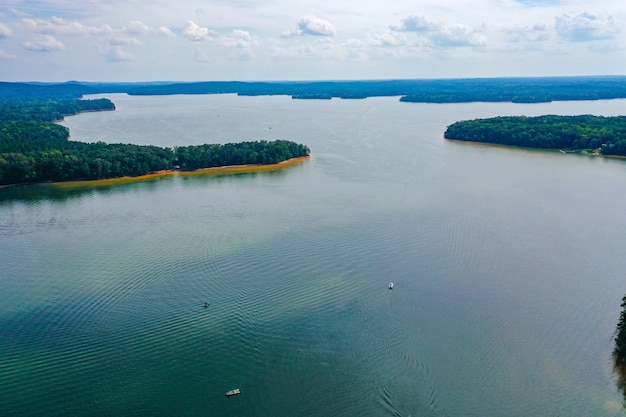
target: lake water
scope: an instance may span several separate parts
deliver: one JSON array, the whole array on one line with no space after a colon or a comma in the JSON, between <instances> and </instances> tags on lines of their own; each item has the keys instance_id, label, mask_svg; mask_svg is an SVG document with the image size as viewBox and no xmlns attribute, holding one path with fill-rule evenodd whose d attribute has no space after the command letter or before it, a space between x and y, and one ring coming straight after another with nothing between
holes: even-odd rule
<instances>
[{"instance_id":1,"label":"lake water","mask_svg":"<svg viewBox=\"0 0 626 417\"><path fill-rule=\"evenodd\" d=\"M505 115L578 114L623 115L626 100L536 104L486 103L454 104L400 103L396 97L355 100L292 100L287 97L238 97L234 95L135 97L113 94L117 111L83 114L65 119L72 139L172 146L285 138L311 147L311 160L280 172L215 177L175 176L114 187L65 190L44 185L0 189L0 416L429 416L433 417L622 416L622 397L616 387L611 360L614 332L626 286L626 161L451 142L442 139L446 126L458 120ZM239 387L243 394L227 399L224 392Z\"/></svg>"}]
</instances>

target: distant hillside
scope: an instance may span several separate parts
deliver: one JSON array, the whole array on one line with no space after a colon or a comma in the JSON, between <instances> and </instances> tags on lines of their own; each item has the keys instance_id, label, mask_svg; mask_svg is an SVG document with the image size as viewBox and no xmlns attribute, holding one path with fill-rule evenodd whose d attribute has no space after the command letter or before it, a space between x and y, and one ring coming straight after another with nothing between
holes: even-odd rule
<instances>
[{"instance_id":1,"label":"distant hillside","mask_svg":"<svg viewBox=\"0 0 626 417\"><path fill-rule=\"evenodd\" d=\"M35 83L0 83L0 97L77 98L85 94L108 93L127 93L131 95L215 94L235 94L248 96L269 95L288 95L295 99L328 99L332 98L355 99L385 96L398 96L404 102L448 103L481 101L486 102L508 102L529 103L574 100L590 100L626 98L626 76L588 76L580 77L489 78L459 79L368 80L364 81L254 82L224 81L189 82L111 83L81 82L72 82L57 84Z\"/></svg>"},{"instance_id":2,"label":"distant hillside","mask_svg":"<svg viewBox=\"0 0 626 417\"><path fill-rule=\"evenodd\" d=\"M414 102L444 103L481 101L488 102L513 102L528 103L573 100L588 100L626 98L626 76L615 76L613 77L558 77L536 78L491 78L469 79L397 80L363 81L283 82L214 82L180 83L146 86L128 89L129 95L209 94L234 93L241 95L288 95L294 98L316 98L320 99L337 98L352 99L382 96L401 96L401 101Z\"/></svg>"},{"instance_id":3,"label":"distant hillside","mask_svg":"<svg viewBox=\"0 0 626 417\"><path fill-rule=\"evenodd\" d=\"M86 85L71 82L58 84L46 83L18 83L0 82L0 100L5 99L22 98L53 99L65 99L80 98L86 94L95 94L99 92L97 89Z\"/></svg>"},{"instance_id":4,"label":"distant hillside","mask_svg":"<svg viewBox=\"0 0 626 417\"><path fill-rule=\"evenodd\" d=\"M146 86L159 85L165 84L161 82L145 83L105 83L69 81L70 82L58 83L26 82L0 82L0 101L17 98L28 99L71 99L80 98L84 95L91 94L114 93L127 93L129 90Z\"/></svg>"}]
</instances>

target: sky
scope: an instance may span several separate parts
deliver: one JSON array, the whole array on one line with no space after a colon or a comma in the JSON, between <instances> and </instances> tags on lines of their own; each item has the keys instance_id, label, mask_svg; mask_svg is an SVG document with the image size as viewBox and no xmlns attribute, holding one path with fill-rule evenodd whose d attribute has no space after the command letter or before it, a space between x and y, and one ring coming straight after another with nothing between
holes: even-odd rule
<instances>
[{"instance_id":1,"label":"sky","mask_svg":"<svg viewBox=\"0 0 626 417\"><path fill-rule=\"evenodd\" d=\"M626 75L626 1L622 0L381 0L0 0L0 81L35 81L58 82L71 80L113 82L229 80L244 81L286 80L341 80L593 75Z\"/></svg>"}]
</instances>

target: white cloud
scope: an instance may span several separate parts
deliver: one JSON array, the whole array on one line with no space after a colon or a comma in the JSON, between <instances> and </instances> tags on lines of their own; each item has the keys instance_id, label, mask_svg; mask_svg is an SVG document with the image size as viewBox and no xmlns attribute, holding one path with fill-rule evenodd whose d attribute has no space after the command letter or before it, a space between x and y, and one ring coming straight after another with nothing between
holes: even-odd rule
<instances>
[{"instance_id":1,"label":"white cloud","mask_svg":"<svg viewBox=\"0 0 626 417\"><path fill-rule=\"evenodd\" d=\"M133 37L123 36L116 36L109 39L109 44L112 45L137 45L141 43L139 40Z\"/></svg>"},{"instance_id":2,"label":"white cloud","mask_svg":"<svg viewBox=\"0 0 626 417\"><path fill-rule=\"evenodd\" d=\"M288 49L278 46L272 46L270 49L270 55L273 59L278 60L288 60L290 55Z\"/></svg>"},{"instance_id":3,"label":"white cloud","mask_svg":"<svg viewBox=\"0 0 626 417\"><path fill-rule=\"evenodd\" d=\"M486 37L467 26L458 24L443 27L439 30L433 33L430 38L436 45L446 47L480 46L484 46L487 41Z\"/></svg>"},{"instance_id":4,"label":"white cloud","mask_svg":"<svg viewBox=\"0 0 626 417\"><path fill-rule=\"evenodd\" d=\"M57 50L61 50L65 49L64 44L51 35L44 35L44 36L35 40L31 41L25 41L23 44L24 48L32 51L41 52L49 52Z\"/></svg>"},{"instance_id":5,"label":"white cloud","mask_svg":"<svg viewBox=\"0 0 626 417\"><path fill-rule=\"evenodd\" d=\"M390 28L391 30L401 32L429 32L437 30L438 26L435 24L428 21L422 16L409 16L401 21L400 25L391 25Z\"/></svg>"},{"instance_id":6,"label":"white cloud","mask_svg":"<svg viewBox=\"0 0 626 417\"><path fill-rule=\"evenodd\" d=\"M135 35L149 33L150 29L147 25L140 21L132 21L129 26L122 28L122 31L126 33Z\"/></svg>"},{"instance_id":7,"label":"white cloud","mask_svg":"<svg viewBox=\"0 0 626 417\"><path fill-rule=\"evenodd\" d=\"M89 27L89 33L93 35L111 35L114 33L114 29L109 25L105 24L98 27Z\"/></svg>"},{"instance_id":8,"label":"white cloud","mask_svg":"<svg viewBox=\"0 0 626 417\"><path fill-rule=\"evenodd\" d=\"M441 47L455 47L478 46L484 46L487 41L487 37L478 31L473 29L467 25L459 24L444 25L431 22L425 18L420 16L409 16L401 21L400 25L391 25L390 30L398 32L409 32L414 33L422 40L433 45Z\"/></svg>"},{"instance_id":9,"label":"white cloud","mask_svg":"<svg viewBox=\"0 0 626 417\"><path fill-rule=\"evenodd\" d=\"M367 34L365 42L362 43L369 46L384 47L396 47L404 45L407 42L406 37L400 34L388 33L381 34ZM355 46L354 42L351 46Z\"/></svg>"},{"instance_id":10,"label":"white cloud","mask_svg":"<svg viewBox=\"0 0 626 417\"><path fill-rule=\"evenodd\" d=\"M536 24L538 25L511 28L506 30L507 36L507 41L514 43L523 43L530 42L528 43L543 42L549 40L549 34L547 29L544 25Z\"/></svg>"},{"instance_id":11,"label":"white cloud","mask_svg":"<svg viewBox=\"0 0 626 417\"><path fill-rule=\"evenodd\" d=\"M105 24L100 26L87 26L75 21L69 21L53 16L49 20L26 18L21 20L23 26L26 31L36 33L53 35L54 36L74 36L97 35L111 35L117 31L109 25ZM126 32L126 27L121 30Z\"/></svg>"},{"instance_id":12,"label":"white cloud","mask_svg":"<svg viewBox=\"0 0 626 417\"><path fill-rule=\"evenodd\" d=\"M0 59L8 60L11 59L15 59L15 56L7 53L4 51L0 49Z\"/></svg>"},{"instance_id":13,"label":"white cloud","mask_svg":"<svg viewBox=\"0 0 626 417\"><path fill-rule=\"evenodd\" d=\"M270 50L271 57L275 60L309 60L332 59L337 61L342 58L342 47L329 38L321 38L316 41L293 45L288 47L278 46L273 46Z\"/></svg>"},{"instance_id":14,"label":"white cloud","mask_svg":"<svg viewBox=\"0 0 626 417\"><path fill-rule=\"evenodd\" d=\"M582 42L598 40L604 40L613 38L618 32L617 24L611 15L597 16L590 13L583 12L575 15L565 14L556 18L556 29L558 34L565 39L574 42Z\"/></svg>"},{"instance_id":15,"label":"white cloud","mask_svg":"<svg viewBox=\"0 0 626 417\"><path fill-rule=\"evenodd\" d=\"M98 53L103 56L104 56L107 61L116 62L134 61L135 57L131 53L124 51L120 45L106 45L98 48Z\"/></svg>"},{"instance_id":16,"label":"white cloud","mask_svg":"<svg viewBox=\"0 0 626 417\"><path fill-rule=\"evenodd\" d=\"M358 39L351 38L344 42L344 46L348 48L362 48L368 45L365 42ZM368 33L366 36L370 36Z\"/></svg>"},{"instance_id":17,"label":"white cloud","mask_svg":"<svg viewBox=\"0 0 626 417\"><path fill-rule=\"evenodd\" d=\"M156 30L156 31L161 34L166 36L167 37L172 37L172 38L176 36L174 32L170 29L166 27L162 26Z\"/></svg>"},{"instance_id":18,"label":"white cloud","mask_svg":"<svg viewBox=\"0 0 626 417\"><path fill-rule=\"evenodd\" d=\"M122 80L229 78L234 75L251 79L312 79L318 77L358 78L385 77L529 75L592 73L622 73L625 42L626 1L598 0L592 3L579 0L424 0L417 2L382 3L372 0L341 2L234 0L185 0L170 8L162 1L89 0L81 2L66 0L8 0L8 5L0 11L0 47L6 52L0 55L0 70L8 80L26 77L33 79L114 78ZM37 54L35 66L32 54L17 53L22 47L37 51L55 51L65 48L62 62L53 54ZM113 75L103 59L111 61L135 61ZM248 65L224 64L228 59L249 59ZM185 65L194 62L194 49L197 61L211 64L210 74L202 65Z\"/></svg>"},{"instance_id":19,"label":"white cloud","mask_svg":"<svg viewBox=\"0 0 626 417\"><path fill-rule=\"evenodd\" d=\"M12 34L12 30L7 26L1 22L0 23L0 39L7 38L5 37L10 37Z\"/></svg>"},{"instance_id":20,"label":"white cloud","mask_svg":"<svg viewBox=\"0 0 626 417\"><path fill-rule=\"evenodd\" d=\"M259 46L259 42L257 38L253 36L248 32L243 30L233 30L231 34L223 37L218 40L219 44L230 49L229 53L229 57L233 59L251 59L254 55L254 48Z\"/></svg>"},{"instance_id":21,"label":"white cloud","mask_svg":"<svg viewBox=\"0 0 626 417\"><path fill-rule=\"evenodd\" d=\"M71 35L76 36L83 35L89 32L89 29L85 26L77 22L69 22L57 17L52 17L50 21L46 21L41 19L37 19L25 18L21 20L26 29L33 32L58 36L59 35Z\"/></svg>"},{"instance_id":22,"label":"white cloud","mask_svg":"<svg viewBox=\"0 0 626 417\"><path fill-rule=\"evenodd\" d=\"M223 37L219 39L219 43L223 46L235 48L239 48L248 49L254 47L259 46L259 42L257 38L253 36L248 32L243 30L233 30L231 34L228 36Z\"/></svg>"},{"instance_id":23,"label":"white cloud","mask_svg":"<svg viewBox=\"0 0 626 417\"><path fill-rule=\"evenodd\" d=\"M293 31L287 33L286 36L299 36L303 35L324 36L333 36L337 33L335 27L328 21L315 17L317 16L309 15L299 19L296 24L297 28Z\"/></svg>"},{"instance_id":24,"label":"white cloud","mask_svg":"<svg viewBox=\"0 0 626 417\"><path fill-rule=\"evenodd\" d=\"M516 0L514 1L528 7L549 7L558 4L562 0Z\"/></svg>"},{"instance_id":25,"label":"white cloud","mask_svg":"<svg viewBox=\"0 0 626 417\"><path fill-rule=\"evenodd\" d=\"M218 36L217 32L216 32L205 27L201 27L189 19L185 28L183 32L183 36L192 41L197 42L211 40Z\"/></svg>"}]
</instances>

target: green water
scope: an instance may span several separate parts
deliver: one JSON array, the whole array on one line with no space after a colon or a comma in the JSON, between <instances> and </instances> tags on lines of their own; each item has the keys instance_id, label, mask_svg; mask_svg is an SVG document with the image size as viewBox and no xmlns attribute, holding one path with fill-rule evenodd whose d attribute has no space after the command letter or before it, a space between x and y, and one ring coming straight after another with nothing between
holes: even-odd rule
<instances>
[{"instance_id":1,"label":"green water","mask_svg":"<svg viewBox=\"0 0 626 417\"><path fill-rule=\"evenodd\" d=\"M313 159L280 172L216 177L174 177L116 187L61 190L44 185L0 189L0 416L469 416L623 416L611 366L612 339L625 289L626 165L624 161L445 142L444 127L456 120L512 114L620 114L624 100L538 104L402 104L395 98L318 101L274 97L200 96L135 97L108 95L117 104L116 112L88 113L66 119L73 139L168 146L264 139L287 139L308 145ZM224 392L239 387L243 394L227 399Z\"/></svg>"}]
</instances>

